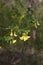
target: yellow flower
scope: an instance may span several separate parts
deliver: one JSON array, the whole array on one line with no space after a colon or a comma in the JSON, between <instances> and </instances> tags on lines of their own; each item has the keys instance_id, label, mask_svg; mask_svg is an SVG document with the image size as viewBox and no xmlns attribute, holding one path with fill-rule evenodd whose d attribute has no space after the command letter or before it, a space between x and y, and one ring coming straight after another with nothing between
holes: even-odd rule
<instances>
[{"instance_id":1,"label":"yellow flower","mask_svg":"<svg viewBox=\"0 0 43 65\"><path fill-rule=\"evenodd\" d=\"M13 40L12 42L13 44L16 43L16 40Z\"/></svg>"},{"instance_id":2,"label":"yellow flower","mask_svg":"<svg viewBox=\"0 0 43 65\"><path fill-rule=\"evenodd\" d=\"M24 36L20 37L20 40L23 40L24 38Z\"/></svg>"},{"instance_id":3,"label":"yellow flower","mask_svg":"<svg viewBox=\"0 0 43 65\"><path fill-rule=\"evenodd\" d=\"M13 36L13 33L11 29L10 37L11 36Z\"/></svg>"},{"instance_id":4,"label":"yellow flower","mask_svg":"<svg viewBox=\"0 0 43 65\"><path fill-rule=\"evenodd\" d=\"M21 40L26 41L32 36L23 35L25 36L21 36L20 39Z\"/></svg>"},{"instance_id":5,"label":"yellow flower","mask_svg":"<svg viewBox=\"0 0 43 65\"><path fill-rule=\"evenodd\" d=\"M30 37L31 36L24 36L24 41L28 40Z\"/></svg>"},{"instance_id":6,"label":"yellow flower","mask_svg":"<svg viewBox=\"0 0 43 65\"><path fill-rule=\"evenodd\" d=\"M40 26L40 24L37 20L37 25Z\"/></svg>"},{"instance_id":7,"label":"yellow flower","mask_svg":"<svg viewBox=\"0 0 43 65\"><path fill-rule=\"evenodd\" d=\"M14 31L14 36L17 37L16 31L15 33Z\"/></svg>"},{"instance_id":8,"label":"yellow flower","mask_svg":"<svg viewBox=\"0 0 43 65\"><path fill-rule=\"evenodd\" d=\"M34 26L35 24L35 28L37 28L37 24L35 22Z\"/></svg>"},{"instance_id":9,"label":"yellow flower","mask_svg":"<svg viewBox=\"0 0 43 65\"><path fill-rule=\"evenodd\" d=\"M16 40L10 40L10 44L12 44L16 43Z\"/></svg>"}]
</instances>

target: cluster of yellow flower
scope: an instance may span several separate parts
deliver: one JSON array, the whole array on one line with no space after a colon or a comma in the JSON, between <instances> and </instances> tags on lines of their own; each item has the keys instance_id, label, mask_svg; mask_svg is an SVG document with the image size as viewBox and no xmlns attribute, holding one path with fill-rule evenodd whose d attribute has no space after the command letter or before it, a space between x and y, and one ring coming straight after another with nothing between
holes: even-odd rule
<instances>
[{"instance_id":1,"label":"cluster of yellow flower","mask_svg":"<svg viewBox=\"0 0 43 65\"><path fill-rule=\"evenodd\" d=\"M17 36L16 32L13 33L11 29L11 31L10 36L14 36L17 37Z\"/></svg>"},{"instance_id":2,"label":"cluster of yellow flower","mask_svg":"<svg viewBox=\"0 0 43 65\"><path fill-rule=\"evenodd\" d=\"M10 34L11 38L12 36L17 37L17 36L16 32L13 33L12 29ZM16 43L16 40L12 39L14 40L10 40L10 44L11 44L14 43L12 44Z\"/></svg>"},{"instance_id":3,"label":"cluster of yellow flower","mask_svg":"<svg viewBox=\"0 0 43 65\"><path fill-rule=\"evenodd\" d=\"M26 41L32 36L29 36L25 33L24 32L20 38L20 40Z\"/></svg>"},{"instance_id":4,"label":"cluster of yellow flower","mask_svg":"<svg viewBox=\"0 0 43 65\"><path fill-rule=\"evenodd\" d=\"M28 33L22 33L22 36L18 38L21 40L26 41L32 36L28 36ZM17 35L15 31L13 35L12 29L10 35L11 36L17 37ZM10 41L10 45L12 42L13 44L16 43L17 40L14 40L14 39Z\"/></svg>"}]
</instances>

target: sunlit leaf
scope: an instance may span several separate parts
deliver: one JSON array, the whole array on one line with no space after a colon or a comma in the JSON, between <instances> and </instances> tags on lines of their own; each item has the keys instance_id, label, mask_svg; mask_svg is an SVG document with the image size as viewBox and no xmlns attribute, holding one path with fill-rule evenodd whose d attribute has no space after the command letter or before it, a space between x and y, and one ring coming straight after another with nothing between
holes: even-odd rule
<instances>
[{"instance_id":1,"label":"sunlit leaf","mask_svg":"<svg viewBox=\"0 0 43 65\"><path fill-rule=\"evenodd\" d=\"M26 16L24 14L23 15L22 14L20 18L21 20Z\"/></svg>"}]
</instances>

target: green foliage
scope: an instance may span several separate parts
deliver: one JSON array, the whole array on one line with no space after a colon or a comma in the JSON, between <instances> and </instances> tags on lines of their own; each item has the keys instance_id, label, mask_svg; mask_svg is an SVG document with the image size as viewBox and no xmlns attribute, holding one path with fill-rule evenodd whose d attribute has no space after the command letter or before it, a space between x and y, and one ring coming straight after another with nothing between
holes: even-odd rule
<instances>
[{"instance_id":1,"label":"green foliage","mask_svg":"<svg viewBox=\"0 0 43 65\"><path fill-rule=\"evenodd\" d=\"M21 2L21 1L15 1L15 3L16 5L14 5L12 4L10 5L8 4L8 6L6 5L7 3L5 1L2 0L0 3L1 3L1 6L0 6L0 28L2 28L4 30L8 31L8 33L7 32L5 34L4 33L2 37L4 38L4 41L6 41L6 43L15 38L13 38L14 36L12 37L9 36L11 32L11 29L13 31L12 33L14 33L14 30L17 33L18 36L17 36L17 38L20 37L22 35L22 33L27 32L29 34L29 36L32 36L30 35L31 34L31 29L34 28L36 29L38 27L37 21L38 21L38 14L36 15L36 11L35 11L34 7L31 6L31 7L28 6L26 8L24 8L25 6L23 5L24 4L24 1ZM2 33L0 35L2 35ZM8 30L9 30L9 31ZM3 31L2 31L3 32ZM7 36L6 36L7 35Z\"/></svg>"}]
</instances>

